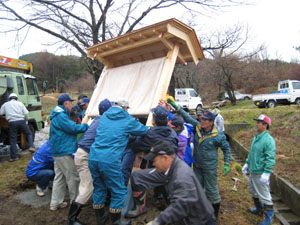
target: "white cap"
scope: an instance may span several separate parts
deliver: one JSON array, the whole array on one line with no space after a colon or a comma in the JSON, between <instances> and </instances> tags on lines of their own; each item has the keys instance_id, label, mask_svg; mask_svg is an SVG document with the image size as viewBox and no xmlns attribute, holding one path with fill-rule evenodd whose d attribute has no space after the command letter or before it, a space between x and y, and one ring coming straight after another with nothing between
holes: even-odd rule
<instances>
[{"instance_id":1,"label":"white cap","mask_svg":"<svg viewBox=\"0 0 300 225\"><path fill-rule=\"evenodd\" d=\"M18 98L18 97L15 93L11 93L9 96L9 100L11 98Z\"/></svg>"},{"instance_id":2,"label":"white cap","mask_svg":"<svg viewBox=\"0 0 300 225\"><path fill-rule=\"evenodd\" d=\"M115 105L119 106L123 108L124 107L130 108L129 105L128 101L124 100L119 100L121 99L114 101L114 105Z\"/></svg>"}]
</instances>

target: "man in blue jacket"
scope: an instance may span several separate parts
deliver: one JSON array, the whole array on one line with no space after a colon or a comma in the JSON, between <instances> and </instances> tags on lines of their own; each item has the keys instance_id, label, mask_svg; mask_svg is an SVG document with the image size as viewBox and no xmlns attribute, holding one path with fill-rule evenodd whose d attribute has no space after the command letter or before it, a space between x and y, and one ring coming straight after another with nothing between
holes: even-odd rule
<instances>
[{"instance_id":1,"label":"man in blue jacket","mask_svg":"<svg viewBox=\"0 0 300 225\"><path fill-rule=\"evenodd\" d=\"M78 143L78 148L75 154L75 160L74 158L75 163L80 179L78 196L77 196L75 201L73 201L69 211L68 220L68 225L80 225L81 223L77 218L80 212L83 205L86 204L92 195L93 191L93 182L91 174L88 165L88 157L91 145L93 144L95 139L96 133L100 120L101 115L105 112L112 106L112 102L107 99L103 99L100 103L98 108L100 116L98 116L94 119L89 128Z\"/></svg>"},{"instance_id":2,"label":"man in blue jacket","mask_svg":"<svg viewBox=\"0 0 300 225\"><path fill-rule=\"evenodd\" d=\"M88 125L86 124L77 124L69 118L69 113L72 108L72 101L74 101L68 94L63 94L58 97L58 104L51 113L50 117L51 121L50 130L50 142L51 152L55 162L54 163L55 176L53 184L52 194L50 206L50 210L54 211L55 210L66 207L68 203L64 202L66 188L66 184L68 185L69 195L71 201L75 199L77 195L79 182L79 177L73 159L72 154L76 152L77 148L77 142L76 138L78 133L86 132Z\"/></svg>"},{"instance_id":3,"label":"man in blue jacket","mask_svg":"<svg viewBox=\"0 0 300 225\"><path fill-rule=\"evenodd\" d=\"M37 150L32 158L29 163L26 170L26 175L28 179L34 182L37 182L36 187L36 191L37 195L41 197L45 195L45 189L46 191L48 184L49 186L49 182L53 180L55 175L54 172L54 161L51 155L50 147L50 143L49 140L46 142Z\"/></svg>"},{"instance_id":4,"label":"man in blue jacket","mask_svg":"<svg viewBox=\"0 0 300 225\"><path fill-rule=\"evenodd\" d=\"M110 210L109 208L111 224L119 224L122 209L125 205L125 201L127 194L127 189L124 184L123 175L121 169L121 160L122 154L125 149L128 142L129 135L144 135L148 132L148 128L139 122L127 112L129 106L127 101L115 101L113 107L109 108L101 117L97 130L94 144L91 146L89 156L89 167L92 175L94 188L93 196L93 200L97 223L98 224L105 224L106 216L104 206L106 201L107 189L110 191L111 195Z\"/></svg>"},{"instance_id":5,"label":"man in blue jacket","mask_svg":"<svg viewBox=\"0 0 300 225\"><path fill-rule=\"evenodd\" d=\"M224 163L223 172L225 176L229 173L229 166L231 159L230 146L226 139L225 133L218 131L214 125L215 114L209 111L204 111L200 118L200 122L194 119L173 101L169 98L168 101L178 112L184 119L188 123L192 124L195 128L194 145L194 161L193 168L196 175L200 183L203 187L208 198L212 204L214 208L215 212L215 217L217 218L220 205L221 201L221 197L219 193L217 181L218 153L218 148L222 149L224 156Z\"/></svg>"}]
</instances>

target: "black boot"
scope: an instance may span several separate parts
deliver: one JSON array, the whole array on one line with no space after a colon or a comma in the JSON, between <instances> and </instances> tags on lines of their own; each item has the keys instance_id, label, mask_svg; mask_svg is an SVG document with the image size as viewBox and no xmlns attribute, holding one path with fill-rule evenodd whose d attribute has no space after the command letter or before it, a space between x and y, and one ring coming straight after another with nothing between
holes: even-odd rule
<instances>
[{"instance_id":1,"label":"black boot","mask_svg":"<svg viewBox=\"0 0 300 225\"><path fill-rule=\"evenodd\" d=\"M95 212L97 225L105 225L108 215L105 211L104 205L104 203L102 208L94 208L94 210Z\"/></svg>"},{"instance_id":2,"label":"black boot","mask_svg":"<svg viewBox=\"0 0 300 225\"><path fill-rule=\"evenodd\" d=\"M253 198L254 204L256 208L254 209L249 208L249 209L247 210L253 214L258 215L263 213L263 207L264 207L262 203L260 202L258 198Z\"/></svg>"},{"instance_id":3,"label":"black boot","mask_svg":"<svg viewBox=\"0 0 300 225\"><path fill-rule=\"evenodd\" d=\"M213 204L212 205L214 209L215 217L217 221L217 219L220 206L220 201L219 203Z\"/></svg>"},{"instance_id":4,"label":"black boot","mask_svg":"<svg viewBox=\"0 0 300 225\"><path fill-rule=\"evenodd\" d=\"M121 213L122 212L118 212L114 213L110 211L110 224L113 225L120 225Z\"/></svg>"},{"instance_id":5,"label":"black boot","mask_svg":"<svg viewBox=\"0 0 300 225\"><path fill-rule=\"evenodd\" d=\"M84 224L80 222L77 218L77 217L79 214L81 210L82 206L82 205L74 201L73 201L70 207L68 218L68 222L67 225L84 225Z\"/></svg>"}]
</instances>

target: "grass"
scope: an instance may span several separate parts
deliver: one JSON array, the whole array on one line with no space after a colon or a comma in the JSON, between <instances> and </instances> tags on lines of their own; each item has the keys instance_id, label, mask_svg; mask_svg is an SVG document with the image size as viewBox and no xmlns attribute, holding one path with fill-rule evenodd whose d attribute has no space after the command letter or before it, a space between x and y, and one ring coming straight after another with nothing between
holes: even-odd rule
<instances>
[{"instance_id":1,"label":"grass","mask_svg":"<svg viewBox=\"0 0 300 225\"><path fill-rule=\"evenodd\" d=\"M300 177L294 175L300 173L300 151L298 141L300 137L300 116L299 111L300 107L296 105L282 106L278 106L274 108L266 108L260 109L254 106L251 101L242 101L231 107L230 104L223 108L221 113L224 117L225 123L240 123L245 122L251 124L248 128L240 131L233 136L246 147L249 149L253 138L256 133L255 123L257 122L252 119L257 117L261 114L267 114L272 120L272 124L270 127L269 131L275 140L277 149L276 154L276 163L274 169L274 171L292 183L295 187L300 188Z\"/></svg>"}]
</instances>

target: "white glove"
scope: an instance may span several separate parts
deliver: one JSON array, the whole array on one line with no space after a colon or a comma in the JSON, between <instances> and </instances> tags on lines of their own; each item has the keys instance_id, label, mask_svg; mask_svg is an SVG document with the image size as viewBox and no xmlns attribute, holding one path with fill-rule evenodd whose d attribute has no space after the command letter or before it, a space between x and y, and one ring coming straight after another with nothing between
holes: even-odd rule
<instances>
[{"instance_id":1,"label":"white glove","mask_svg":"<svg viewBox=\"0 0 300 225\"><path fill-rule=\"evenodd\" d=\"M264 184L269 183L270 174L264 173L263 173L260 178L260 182Z\"/></svg>"},{"instance_id":2,"label":"white glove","mask_svg":"<svg viewBox=\"0 0 300 225\"><path fill-rule=\"evenodd\" d=\"M155 220L149 222L145 225L159 225L159 223Z\"/></svg>"},{"instance_id":3,"label":"white glove","mask_svg":"<svg viewBox=\"0 0 300 225\"><path fill-rule=\"evenodd\" d=\"M242 172L245 176L247 174L248 166L248 165L246 162L242 168Z\"/></svg>"}]
</instances>

